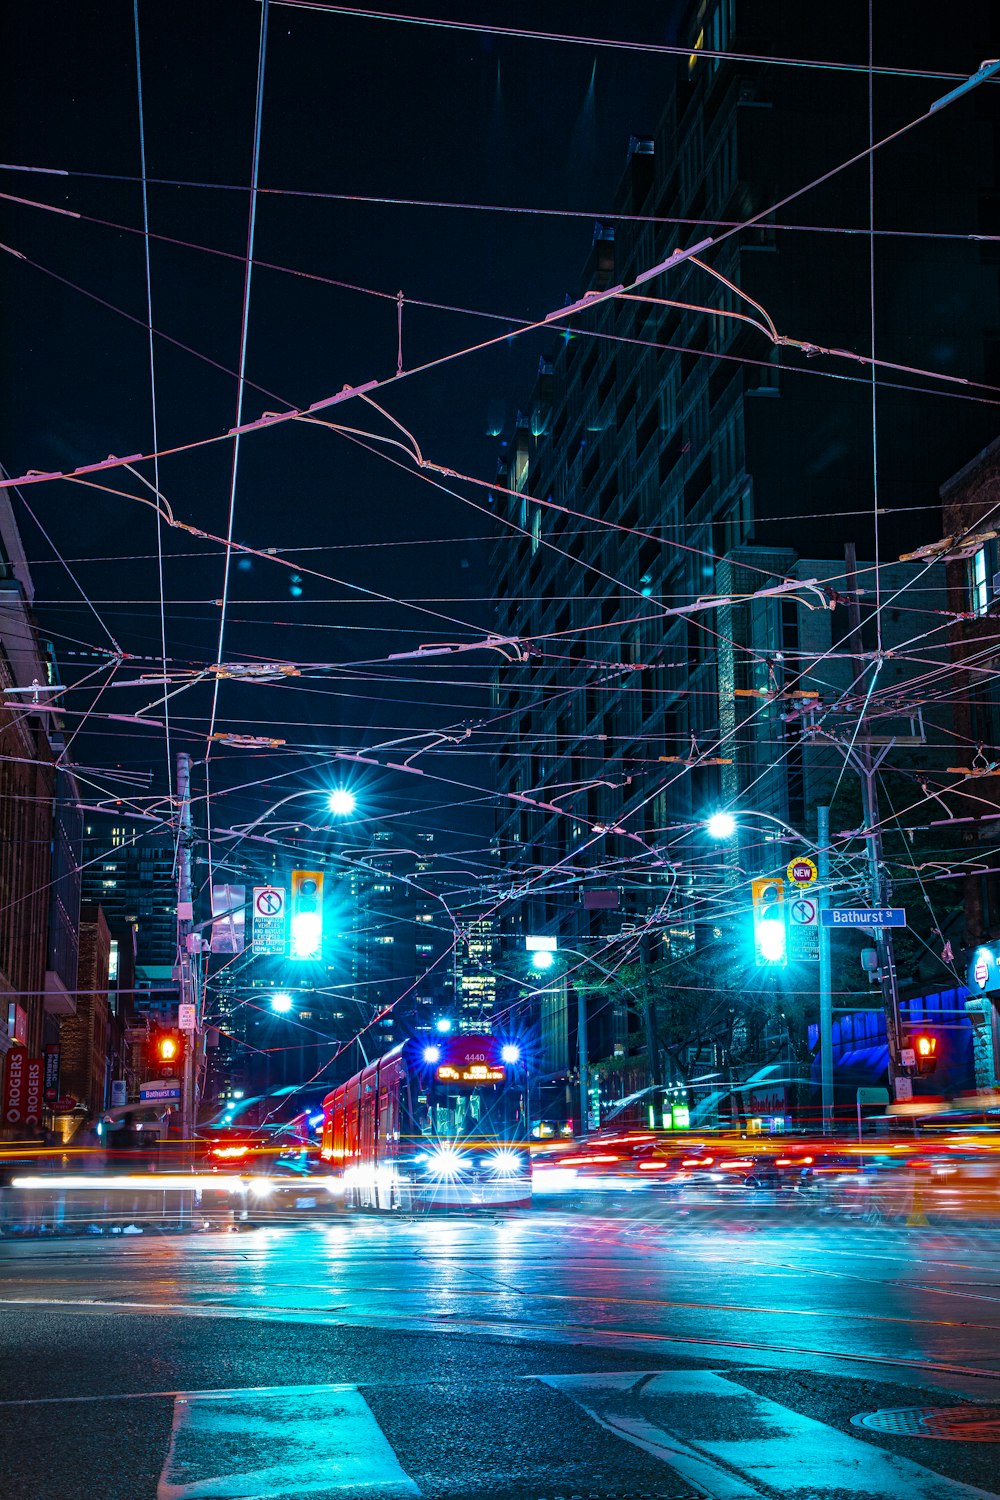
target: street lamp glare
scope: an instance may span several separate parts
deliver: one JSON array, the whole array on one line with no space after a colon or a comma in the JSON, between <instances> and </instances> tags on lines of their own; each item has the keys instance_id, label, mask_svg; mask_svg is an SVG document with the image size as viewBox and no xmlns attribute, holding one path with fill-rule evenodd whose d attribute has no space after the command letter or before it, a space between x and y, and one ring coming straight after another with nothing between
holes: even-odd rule
<instances>
[{"instance_id":1,"label":"street lamp glare","mask_svg":"<svg viewBox=\"0 0 1000 1500\"><path fill-rule=\"evenodd\" d=\"M531 953L531 962L533 967L538 970L546 970L552 967L554 960L554 954L550 951L545 949L541 949Z\"/></svg>"},{"instance_id":2,"label":"street lamp glare","mask_svg":"<svg viewBox=\"0 0 1000 1500\"><path fill-rule=\"evenodd\" d=\"M735 834L737 826L734 816L726 811L718 811L711 816L707 823L707 830L710 836L717 839L729 839Z\"/></svg>"},{"instance_id":3,"label":"street lamp glare","mask_svg":"<svg viewBox=\"0 0 1000 1500\"><path fill-rule=\"evenodd\" d=\"M286 1014L291 1011L293 1004L293 1000L291 995L286 993L277 993L272 995L270 1003L273 1011L279 1014Z\"/></svg>"},{"instance_id":4,"label":"street lamp glare","mask_svg":"<svg viewBox=\"0 0 1000 1500\"><path fill-rule=\"evenodd\" d=\"M353 793L346 788L341 787L333 790L330 794L328 800L328 806L331 813L338 816L346 816L354 811L356 804L356 799Z\"/></svg>"}]
</instances>

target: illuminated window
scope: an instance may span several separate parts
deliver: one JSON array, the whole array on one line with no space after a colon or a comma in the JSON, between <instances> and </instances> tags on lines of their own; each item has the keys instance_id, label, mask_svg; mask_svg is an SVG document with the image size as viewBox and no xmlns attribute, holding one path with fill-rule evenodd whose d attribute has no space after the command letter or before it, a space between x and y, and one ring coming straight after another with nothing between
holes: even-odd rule
<instances>
[{"instance_id":1,"label":"illuminated window","mask_svg":"<svg viewBox=\"0 0 1000 1500\"><path fill-rule=\"evenodd\" d=\"M978 549L969 561L969 583L971 608L974 615L981 616L987 613L989 601L988 596L986 546Z\"/></svg>"}]
</instances>

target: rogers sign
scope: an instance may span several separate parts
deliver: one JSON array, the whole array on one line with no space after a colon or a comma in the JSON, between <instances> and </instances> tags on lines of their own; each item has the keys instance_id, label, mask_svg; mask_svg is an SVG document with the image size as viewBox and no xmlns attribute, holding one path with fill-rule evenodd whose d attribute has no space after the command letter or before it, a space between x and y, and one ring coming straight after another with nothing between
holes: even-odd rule
<instances>
[{"instance_id":1,"label":"rogers sign","mask_svg":"<svg viewBox=\"0 0 1000 1500\"><path fill-rule=\"evenodd\" d=\"M25 1108L24 1119L26 1124L40 1124L42 1116L44 1080L44 1063L41 1057L27 1058L26 1067L25 1096Z\"/></svg>"},{"instance_id":2,"label":"rogers sign","mask_svg":"<svg viewBox=\"0 0 1000 1500\"><path fill-rule=\"evenodd\" d=\"M26 1047L14 1047L8 1053L6 1059L3 1099L3 1119L5 1124L12 1125L24 1123L27 1053Z\"/></svg>"},{"instance_id":3,"label":"rogers sign","mask_svg":"<svg viewBox=\"0 0 1000 1500\"><path fill-rule=\"evenodd\" d=\"M42 1058L29 1058L25 1047L16 1047L9 1050L6 1058L3 1097L3 1121L4 1125L39 1124L42 1118L44 1074Z\"/></svg>"}]
</instances>

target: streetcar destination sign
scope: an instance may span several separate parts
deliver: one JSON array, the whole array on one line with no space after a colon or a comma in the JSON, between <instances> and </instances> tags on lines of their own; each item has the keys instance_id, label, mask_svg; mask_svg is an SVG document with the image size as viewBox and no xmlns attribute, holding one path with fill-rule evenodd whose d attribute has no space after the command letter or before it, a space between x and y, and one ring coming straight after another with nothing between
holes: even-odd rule
<instances>
[{"instance_id":1,"label":"streetcar destination sign","mask_svg":"<svg viewBox=\"0 0 1000 1500\"><path fill-rule=\"evenodd\" d=\"M884 907L871 909L857 908L839 908L825 909L820 912L820 924L825 927L858 927L865 928L906 927L905 909Z\"/></svg>"},{"instance_id":2,"label":"streetcar destination sign","mask_svg":"<svg viewBox=\"0 0 1000 1500\"><path fill-rule=\"evenodd\" d=\"M505 1071L503 1067L486 1062L467 1062L457 1064L445 1063L437 1068L436 1076L439 1081L466 1084L496 1083L504 1081Z\"/></svg>"}]
</instances>

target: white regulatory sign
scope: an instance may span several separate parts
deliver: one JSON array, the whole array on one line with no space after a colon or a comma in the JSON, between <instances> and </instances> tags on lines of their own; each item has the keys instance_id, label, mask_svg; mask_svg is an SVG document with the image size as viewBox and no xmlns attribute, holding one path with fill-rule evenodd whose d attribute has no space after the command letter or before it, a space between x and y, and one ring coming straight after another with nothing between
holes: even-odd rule
<instances>
[{"instance_id":1,"label":"white regulatory sign","mask_svg":"<svg viewBox=\"0 0 1000 1500\"><path fill-rule=\"evenodd\" d=\"M253 887L252 924L252 945L254 953L276 955L283 954L287 946L286 923L286 888L270 886Z\"/></svg>"},{"instance_id":2,"label":"white regulatory sign","mask_svg":"<svg viewBox=\"0 0 1000 1500\"><path fill-rule=\"evenodd\" d=\"M818 905L815 900L803 897L796 897L788 903L790 920L792 924L799 926L816 926L818 917Z\"/></svg>"},{"instance_id":3,"label":"white regulatory sign","mask_svg":"<svg viewBox=\"0 0 1000 1500\"><path fill-rule=\"evenodd\" d=\"M285 888L272 887L254 888L254 915L266 918L277 918L283 915L285 903Z\"/></svg>"}]
</instances>

